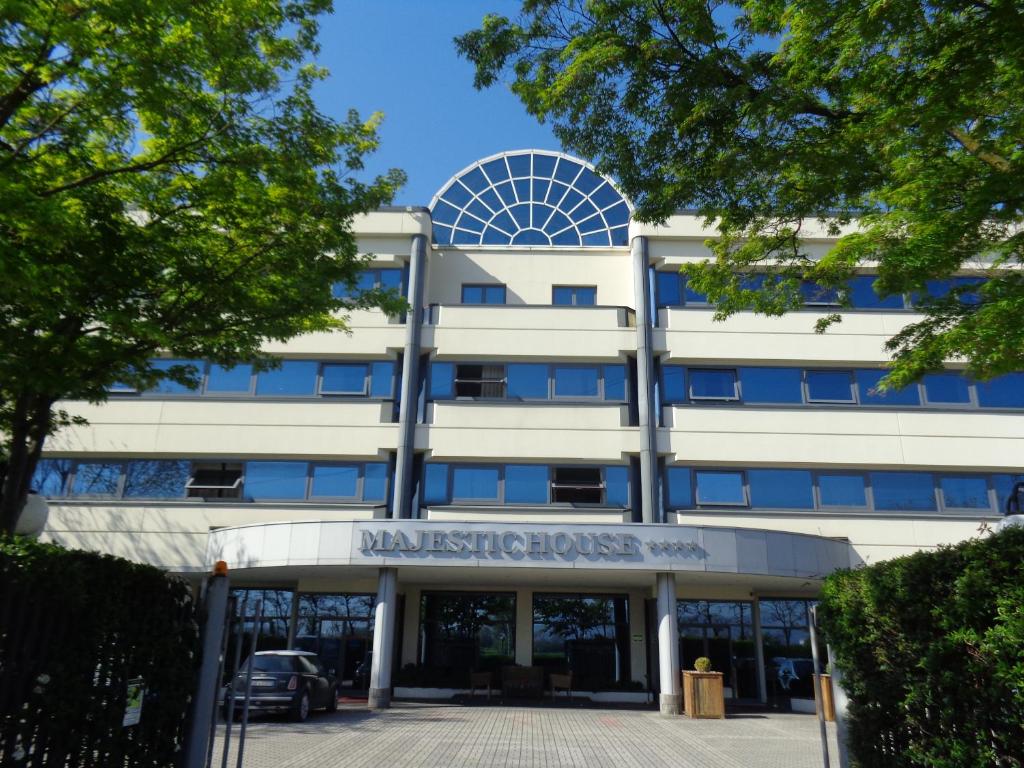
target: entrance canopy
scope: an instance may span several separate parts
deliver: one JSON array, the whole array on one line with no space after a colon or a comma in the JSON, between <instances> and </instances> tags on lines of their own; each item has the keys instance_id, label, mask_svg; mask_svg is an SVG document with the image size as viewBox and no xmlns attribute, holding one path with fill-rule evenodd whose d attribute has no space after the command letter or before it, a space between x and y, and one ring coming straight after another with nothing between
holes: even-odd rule
<instances>
[{"instance_id":1,"label":"entrance canopy","mask_svg":"<svg viewBox=\"0 0 1024 768\"><path fill-rule=\"evenodd\" d=\"M466 568L543 569L603 571L694 572L819 579L836 569L850 567L849 542L806 534L721 527L636 524L586 524L582 525L401 520L367 521L287 522L223 528L211 532L208 544L208 563L224 559L232 569L326 566L365 566L408 568Z\"/></svg>"}]
</instances>

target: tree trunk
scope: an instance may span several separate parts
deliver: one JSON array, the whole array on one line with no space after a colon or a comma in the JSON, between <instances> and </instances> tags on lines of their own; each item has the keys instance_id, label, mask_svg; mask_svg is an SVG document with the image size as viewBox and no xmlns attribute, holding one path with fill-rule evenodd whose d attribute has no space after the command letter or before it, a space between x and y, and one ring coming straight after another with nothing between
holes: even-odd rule
<instances>
[{"instance_id":1,"label":"tree trunk","mask_svg":"<svg viewBox=\"0 0 1024 768\"><path fill-rule=\"evenodd\" d=\"M51 407L55 401L45 397L22 394L15 399L11 424L6 471L0 491L0 531L6 534L13 534L26 500L41 452L52 422Z\"/></svg>"}]
</instances>

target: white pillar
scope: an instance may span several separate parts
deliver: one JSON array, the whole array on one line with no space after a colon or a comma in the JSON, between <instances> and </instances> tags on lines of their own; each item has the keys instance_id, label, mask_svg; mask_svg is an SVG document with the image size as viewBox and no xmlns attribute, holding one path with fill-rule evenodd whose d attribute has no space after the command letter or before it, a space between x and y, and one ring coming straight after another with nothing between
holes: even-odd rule
<instances>
[{"instance_id":1,"label":"white pillar","mask_svg":"<svg viewBox=\"0 0 1024 768\"><path fill-rule=\"evenodd\" d=\"M388 708L391 702L391 671L393 656L395 632L395 605L397 597L397 568L380 568L379 573L378 588L376 598L373 649L368 704L371 709Z\"/></svg>"},{"instance_id":2,"label":"white pillar","mask_svg":"<svg viewBox=\"0 0 1024 768\"><path fill-rule=\"evenodd\" d=\"M679 715L682 710L682 701L679 656L679 637L677 620L675 575L671 573L657 573L656 578L656 595L657 599L660 690L660 710L663 715Z\"/></svg>"}]
</instances>

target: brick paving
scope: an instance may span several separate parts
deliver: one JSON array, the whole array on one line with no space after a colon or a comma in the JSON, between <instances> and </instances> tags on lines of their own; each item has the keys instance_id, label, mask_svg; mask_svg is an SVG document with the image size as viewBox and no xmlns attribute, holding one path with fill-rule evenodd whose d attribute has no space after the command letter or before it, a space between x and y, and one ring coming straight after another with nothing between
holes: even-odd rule
<instances>
[{"instance_id":1,"label":"brick paving","mask_svg":"<svg viewBox=\"0 0 1024 768\"><path fill-rule=\"evenodd\" d=\"M305 724L294 724L283 718L260 718L249 724L244 754L243 768L425 768L429 767L626 768L820 768L822 762L817 719L810 715L768 712L736 713L723 720L694 720L664 717L649 709L578 707L512 707L448 704L397 703L390 711L370 712L360 705L343 705L335 714L313 713ZM213 765L220 766L224 723L220 723ZM234 768L238 725L233 728L229 767ZM834 727L830 725L830 758L837 765Z\"/></svg>"}]
</instances>

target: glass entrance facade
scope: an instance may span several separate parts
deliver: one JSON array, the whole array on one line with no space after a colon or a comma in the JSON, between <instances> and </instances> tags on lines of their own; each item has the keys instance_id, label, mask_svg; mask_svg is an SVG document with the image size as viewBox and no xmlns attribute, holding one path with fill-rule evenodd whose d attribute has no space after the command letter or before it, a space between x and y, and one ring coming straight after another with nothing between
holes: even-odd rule
<instances>
[{"instance_id":1,"label":"glass entrance facade","mask_svg":"<svg viewBox=\"0 0 1024 768\"><path fill-rule=\"evenodd\" d=\"M766 673L767 694L770 702L778 706L793 698L808 699L813 698L813 666L809 628L809 607L817 601L802 599L760 599L760 606Z\"/></svg>"},{"instance_id":2,"label":"glass entrance facade","mask_svg":"<svg viewBox=\"0 0 1024 768\"><path fill-rule=\"evenodd\" d=\"M696 659L703 656L710 659L712 671L723 672L726 691L733 699L756 700L758 696L758 679L751 603L734 601L681 600L676 603L680 640L680 665L682 670L692 670Z\"/></svg>"},{"instance_id":3,"label":"glass entrance facade","mask_svg":"<svg viewBox=\"0 0 1024 768\"><path fill-rule=\"evenodd\" d=\"M535 594L533 601L533 665L552 672L573 674L573 688L579 690L603 690L631 680L628 600L625 595Z\"/></svg>"},{"instance_id":4,"label":"glass entrance facade","mask_svg":"<svg viewBox=\"0 0 1024 768\"><path fill-rule=\"evenodd\" d=\"M502 667L515 664L515 593L424 592L421 597L419 652L420 656L419 685L462 688L468 687L470 672L487 671L497 674Z\"/></svg>"},{"instance_id":5,"label":"glass entrance facade","mask_svg":"<svg viewBox=\"0 0 1024 768\"><path fill-rule=\"evenodd\" d=\"M371 594L330 593L301 593L298 597L298 611L294 642L294 648L316 652L328 669L335 669L342 688L352 691L365 691L368 687L374 621L373 616L375 596Z\"/></svg>"}]
</instances>

